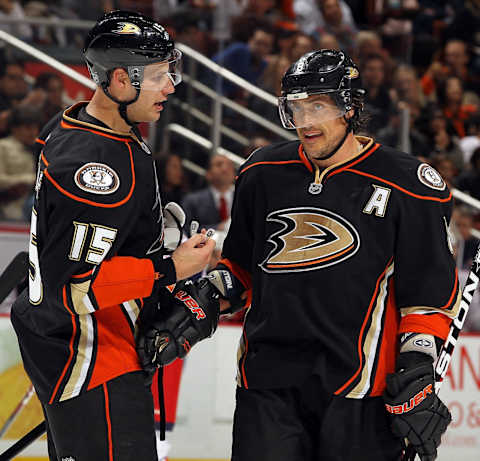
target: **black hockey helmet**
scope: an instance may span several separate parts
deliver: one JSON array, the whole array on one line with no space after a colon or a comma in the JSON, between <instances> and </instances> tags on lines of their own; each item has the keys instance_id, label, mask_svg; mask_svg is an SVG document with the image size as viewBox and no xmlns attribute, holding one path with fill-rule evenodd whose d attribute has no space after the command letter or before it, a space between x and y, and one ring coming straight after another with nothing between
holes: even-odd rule
<instances>
[{"instance_id":1,"label":"black hockey helmet","mask_svg":"<svg viewBox=\"0 0 480 461\"><path fill-rule=\"evenodd\" d=\"M136 101L143 83L145 66L160 62L169 62L169 68L167 74L173 85L180 83L181 75L179 68L181 57L181 52L175 48L173 41L164 27L147 16L134 12L117 10L107 13L101 17L87 35L83 51L84 57L91 76L95 83L101 87L107 96L119 104L122 117L126 117L126 106ZM116 100L108 91L110 80L111 71L118 67L126 69L133 87L137 90L136 96L133 100L125 102ZM131 124L126 118L127 123Z\"/></svg>"},{"instance_id":2,"label":"black hockey helmet","mask_svg":"<svg viewBox=\"0 0 480 461\"><path fill-rule=\"evenodd\" d=\"M307 53L294 63L290 67L283 76L281 84L282 94L279 98L279 113L283 126L288 129L296 129L290 102L305 99L314 94L327 94L331 96L339 111L333 118L340 117L353 108L355 112L355 119L363 108L364 90L352 88L352 82L360 77L358 69L349 56L342 51L324 49Z\"/></svg>"}]
</instances>

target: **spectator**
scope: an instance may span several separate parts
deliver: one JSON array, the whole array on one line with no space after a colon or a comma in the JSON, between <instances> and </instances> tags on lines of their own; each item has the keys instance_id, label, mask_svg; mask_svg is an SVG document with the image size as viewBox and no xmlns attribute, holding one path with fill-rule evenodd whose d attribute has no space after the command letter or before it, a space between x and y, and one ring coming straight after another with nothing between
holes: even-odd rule
<instances>
[{"instance_id":1,"label":"spectator","mask_svg":"<svg viewBox=\"0 0 480 461\"><path fill-rule=\"evenodd\" d=\"M212 45L210 35L207 28L208 24L204 15L197 11L186 10L175 13L169 18L173 25L175 32L175 40L196 50L205 55L209 55L209 51Z\"/></svg>"},{"instance_id":2,"label":"spectator","mask_svg":"<svg viewBox=\"0 0 480 461\"><path fill-rule=\"evenodd\" d=\"M33 187L35 180L36 163L32 153L34 143L40 128L39 122L40 120L39 113L28 107L19 106L11 111L9 119L9 129L11 134L7 137L0 140L0 195L1 199L0 212L1 219L14 220L23 220L23 205Z\"/></svg>"},{"instance_id":3,"label":"spectator","mask_svg":"<svg viewBox=\"0 0 480 461\"><path fill-rule=\"evenodd\" d=\"M420 108L424 106L424 100L415 69L409 65L401 64L396 69L393 76L392 88L390 92L391 99L395 103L401 101L405 102L409 105L415 107Z\"/></svg>"},{"instance_id":4,"label":"spectator","mask_svg":"<svg viewBox=\"0 0 480 461\"><path fill-rule=\"evenodd\" d=\"M271 27L266 23L256 26L250 38L247 43L239 42L234 42L222 52L217 54L213 58L214 61L230 70L253 84L258 84L259 81L267 66L266 56L272 51L274 36ZM236 85L224 81L222 91L227 97L245 102L246 95Z\"/></svg>"},{"instance_id":5,"label":"spectator","mask_svg":"<svg viewBox=\"0 0 480 461\"><path fill-rule=\"evenodd\" d=\"M466 126L466 136L459 141L464 157L464 163L469 162L474 150L480 146L480 112L477 112L469 118L465 124Z\"/></svg>"},{"instance_id":6,"label":"spectator","mask_svg":"<svg viewBox=\"0 0 480 461\"><path fill-rule=\"evenodd\" d=\"M186 177L180 156L174 154L170 154L163 157L157 162L159 168L158 169L159 181L162 186L162 196L165 203L172 201L179 204L181 203L188 188L186 181Z\"/></svg>"},{"instance_id":7,"label":"spectator","mask_svg":"<svg viewBox=\"0 0 480 461\"><path fill-rule=\"evenodd\" d=\"M324 11L321 7L325 0L294 0L293 5L294 12L296 16L296 21L302 31L310 35L316 35L319 39L319 29L325 30L327 23L324 15ZM338 8L340 8L341 14L341 23L351 31L356 32L357 29L353 17L351 10L346 1L338 0L337 5L329 4L327 7L327 14L329 18L338 16Z\"/></svg>"},{"instance_id":8,"label":"spectator","mask_svg":"<svg viewBox=\"0 0 480 461\"><path fill-rule=\"evenodd\" d=\"M475 212L469 207L464 205L456 205L453 209L450 227L454 238L454 254L456 258L458 269L469 269L476 251L478 240L472 237L472 231L474 223Z\"/></svg>"},{"instance_id":9,"label":"spectator","mask_svg":"<svg viewBox=\"0 0 480 461\"><path fill-rule=\"evenodd\" d=\"M443 85L448 77L455 76L462 80L467 86L467 90L476 90L475 85L479 84L473 78L473 74L469 72L468 64L469 60L468 49L467 45L464 41L457 39L453 39L448 41L439 55L435 56L430 66L427 71L423 76L421 80L422 88L424 94L432 99L436 99L438 87Z\"/></svg>"},{"instance_id":10,"label":"spectator","mask_svg":"<svg viewBox=\"0 0 480 461\"><path fill-rule=\"evenodd\" d=\"M44 101L41 106L42 120L42 126L50 120L55 115L64 109L66 105L63 101L64 90L64 86L62 78L58 74L47 72L37 75L33 89L36 90L40 90L44 92Z\"/></svg>"},{"instance_id":11,"label":"spectator","mask_svg":"<svg viewBox=\"0 0 480 461\"><path fill-rule=\"evenodd\" d=\"M223 155L212 155L206 177L209 187L187 194L182 202L182 206L186 214L186 220L185 225L188 232L191 221L195 220L199 222L201 228L215 228L219 230L224 230L229 220L234 189L235 169L233 162Z\"/></svg>"},{"instance_id":12,"label":"spectator","mask_svg":"<svg viewBox=\"0 0 480 461\"><path fill-rule=\"evenodd\" d=\"M259 85L260 86L267 91L279 96L280 94L280 83L281 78L292 62L292 53L295 43L297 35L297 30L282 29L277 30L277 41L278 53L267 57L267 66L260 80Z\"/></svg>"},{"instance_id":13,"label":"spectator","mask_svg":"<svg viewBox=\"0 0 480 461\"><path fill-rule=\"evenodd\" d=\"M325 42L317 44L317 40L312 36L301 32L296 35L291 54L292 61L290 64L295 61L308 52L314 50L318 48L329 48L331 47L323 46L327 44L336 46L337 48L331 48L332 49L338 49L338 42L336 41L335 37L329 34L325 34L322 38ZM330 44L327 42L330 40Z\"/></svg>"},{"instance_id":14,"label":"spectator","mask_svg":"<svg viewBox=\"0 0 480 461\"><path fill-rule=\"evenodd\" d=\"M401 129L401 111L407 108L409 109L409 135L408 142L410 146L409 149L404 149L416 156L426 156L430 151L427 138L415 127L415 122L418 118L419 114L419 110L417 106L409 105L402 101L393 108L390 116L388 125L380 130L377 135L379 142L400 149L401 147L405 148L407 146L402 146Z\"/></svg>"},{"instance_id":15,"label":"spectator","mask_svg":"<svg viewBox=\"0 0 480 461\"><path fill-rule=\"evenodd\" d=\"M28 89L24 76L24 71L23 62L12 60L0 66L0 112L10 109L17 104L27 95Z\"/></svg>"},{"instance_id":16,"label":"spectator","mask_svg":"<svg viewBox=\"0 0 480 461\"><path fill-rule=\"evenodd\" d=\"M21 5L18 1L12 0L0 0L0 18L19 20L25 20L25 14ZM27 41L31 41L32 37L32 31L30 26L23 22L17 23L0 23L0 29L21 39Z\"/></svg>"},{"instance_id":17,"label":"spectator","mask_svg":"<svg viewBox=\"0 0 480 461\"><path fill-rule=\"evenodd\" d=\"M251 153L258 149L262 147L265 147L271 144L271 140L270 140L266 137L262 135L258 135L253 137L252 136L251 142L245 149L244 153L244 157L246 158L251 155Z\"/></svg>"},{"instance_id":18,"label":"spectator","mask_svg":"<svg viewBox=\"0 0 480 461\"><path fill-rule=\"evenodd\" d=\"M340 45L337 39L334 35L326 33L320 37L320 38L318 42L319 46L317 47L320 49L331 49L335 50L340 51ZM315 47L313 47L308 49L307 51L315 49ZM302 55L303 54L299 54L297 59L299 59Z\"/></svg>"},{"instance_id":19,"label":"spectator","mask_svg":"<svg viewBox=\"0 0 480 461\"><path fill-rule=\"evenodd\" d=\"M452 76L446 79L443 85L440 86L437 91L438 101L444 112L447 119L451 121L456 133L461 139L466 135L465 127L465 123L472 114L476 111L476 107L472 105L463 103L463 98L464 94L463 89L463 83L459 77Z\"/></svg>"},{"instance_id":20,"label":"spectator","mask_svg":"<svg viewBox=\"0 0 480 461\"><path fill-rule=\"evenodd\" d=\"M428 163L436 169L440 174L445 181L449 189L453 189L456 185L457 177L459 172L454 163L452 159L448 157L444 154L437 154L430 159Z\"/></svg>"},{"instance_id":21,"label":"spectator","mask_svg":"<svg viewBox=\"0 0 480 461\"><path fill-rule=\"evenodd\" d=\"M357 33L357 29L353 21L349 22L345 20L340 0L320 0L318 3L324 22L323 24L319 24L317 30L319 37L326 33L334 35L338 42L341 49L351 52L353 51L355 38Z\"/></svg>"},{"instance_id":22,"label":"spectator","mask_svg":"<svg viewBox=\"0 0 480 461\"><path fill-rule=\"evenodd\" d=\"M464 171L464 158L463 153L458 143L458 139L452 125L439 107L435 105L430 107L426 112L426 116L428 125L426 132L429 139L429 144L433 146L430 156L441 155L445 155L453 161L458 172Z\"/></svg>"},{"instance_id":23,"label":"spectator","mask_svg":"<svg viewBox=\"0 0 480 461\"><path fill-rule=\"evenodd\" d=\"M457 182L457 187L464 192L479 200L480 200L480 146L473 153L470 159L471 169L467 171L460 175Z\"/></svg>"},{"instance_id":24,"label":"spectator","mask_svg":"<svg viewBox=\"0 0 480 461\"><path fill-rule=\"evenodd\" d=\"M370 116L368 127L368 131L375 134L388 123L388 119L385 115L391 112L392 103L385 81L385 61L381 55L371 55L363 61L361 69L362 81L363 87L366 91L365 107Z\"/></svg>"}]
</instances>

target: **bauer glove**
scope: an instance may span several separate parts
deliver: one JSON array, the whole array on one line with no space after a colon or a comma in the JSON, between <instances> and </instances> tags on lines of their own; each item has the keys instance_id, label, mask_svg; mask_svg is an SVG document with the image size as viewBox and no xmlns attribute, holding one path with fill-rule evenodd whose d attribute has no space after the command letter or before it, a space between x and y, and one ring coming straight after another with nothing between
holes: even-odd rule
<instances>
[{"instance_id":1,"label":"bauer glove","mask_svg":"<svg viewBox=\"0 0 480 461\"><path fill-rule=\"evenodd\" d=\"M183 358L196 343L213 335L218 325L219 313L219 304L218 295L206 280L202 279L195 283L189 281L179 282L173 291L174 301L161 308L154 321L142 329L137 340L137 351L143 367L149 373L159 366L167 365L177 358Z\"/></svg>"},{"instance_id":2,"label":"bauer glove","mask_svg":"<svg viewBox=\"0 0 480 461\"><path fill-rule=\"evenodd\" d=\"M432 364L433 360L431 356L418 352L404 352L399 355L396 373L389 374L386 379L386 390L383 396L387 411L391 414L391 425L393 434L402 439L406 438L413 447L422 461L434 461L437 456L437 448L440 444L442 434L446 431L447 427L451 421L451 416L449 410L435 393L433 368Z\"/></svg>"}]
</instances>

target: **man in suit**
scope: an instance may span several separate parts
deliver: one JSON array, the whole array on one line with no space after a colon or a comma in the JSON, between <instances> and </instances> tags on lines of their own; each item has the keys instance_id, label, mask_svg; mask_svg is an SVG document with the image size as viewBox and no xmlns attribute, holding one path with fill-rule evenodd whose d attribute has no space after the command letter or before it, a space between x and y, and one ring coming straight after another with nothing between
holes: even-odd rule
<instances>
[{"instance_id":1,"label":"man in suit","mask_svg":"<svg viewBox=\"0 0 480 461\"><path fill-rule=\"evenodd\" d=\"M214 228L218 230L224 230L229 221L231 206L233 199L235 172L235 167L232 161L223 155L216 154L211 157L206 176L208 184L206 188L187 194L182 202L182 206L186 215L186 229L188 230L192 220L198 221L201 228Z\"/></svg>"}]
</instances>

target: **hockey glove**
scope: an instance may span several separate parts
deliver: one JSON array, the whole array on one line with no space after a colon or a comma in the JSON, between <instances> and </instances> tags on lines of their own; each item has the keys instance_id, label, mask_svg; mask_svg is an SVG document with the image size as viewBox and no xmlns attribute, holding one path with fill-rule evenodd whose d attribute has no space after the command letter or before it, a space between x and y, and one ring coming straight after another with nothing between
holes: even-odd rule
<instances>
[{"instance_id":1,"label":"hockey glove","mask_svg":"<svg viewBox=\"0 0 480 461\"><path fill-rule=\"evenodd\" d=\"M396 372L387 376L384 397L387 411L391 414L392 433L402 439L406 438L416 451L422 461L434 461L437 456L437 448L440 444L442 434L445 432L451 420L450 412L436 394L434 386L433 360L431 356L417 352L404 352L399 355Z\"/></svg>"},{"instance_id":2,"label":"hockey glove","mask_svg":"<svg viewBox=\"0 0 480 461\"><path fill-rule=\"evenodd\" d=\"M219 316L219 304L218 295L207 280L203 279L195 283L189 281L179 282L173 293L175 301L165 308L160 310L156 320L141 332L137 341L137 350L143 367L147 372L155 369L155 367L167 365L177 358L183 358L196 343L212 335L217 328Z\"/></svg>"},{"instance_id":3,"label":"hockey glove","mask_svg":"<svg viewBox=\"0 0 480 461\"><path fill-rule=\"evenodd\" d=\"M223 264L219 264L215 269L209 272L205 278L214 288L220 297L230 302L230 307L227 309L222 311L221 314L232 314L241 310L247 306L247 297L242 297L246 290L246 289L240 280Z\"/></svg>"},{"instance_id":4,"label":"hockey glove","mask_svg":"<svg viewBox=\"0 0 480 461\"><path fill-rule=\"evenodd\" d=\"M173 251L181 244L182 238L182 230L185 223L185 214L182 208L176 202L168 202L163 209L164 221L164 247L169 251Z\"/></svg>"}]
</instances>

